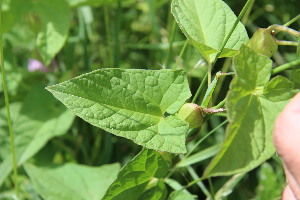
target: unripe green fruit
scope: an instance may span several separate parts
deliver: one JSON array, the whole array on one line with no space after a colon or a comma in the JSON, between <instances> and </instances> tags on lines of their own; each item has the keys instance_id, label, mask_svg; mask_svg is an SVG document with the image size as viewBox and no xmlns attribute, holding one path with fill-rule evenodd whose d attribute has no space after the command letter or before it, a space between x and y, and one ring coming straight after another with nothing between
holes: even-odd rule
<instances>
[{"instance_id":1,"label":"unripe green fruit","mask_svg":"<svg viewBox=\"0 0 300 200\"><path fill-rule=\"evenodd\" d=\"M277 51L278 47L278 45L276 41L276 38L273 36L272 31L265 28L259 28L250 39L247 43L246 45L257 52L267 56L270 57Z\"/></svg>"},{"instance_id":2,"label":"unripe green fruit","mask_svg":"<svg viewBox=\"0 0 300 200\"><path fill-rule=\"evenodd\" d=\"M189 123L189 127L192 128L198 128L202 125L203 121L203 117L201 108L196 104L192 103L186 103L179 109L178 114L179 117Z\"/></svg>"}]
</instances>

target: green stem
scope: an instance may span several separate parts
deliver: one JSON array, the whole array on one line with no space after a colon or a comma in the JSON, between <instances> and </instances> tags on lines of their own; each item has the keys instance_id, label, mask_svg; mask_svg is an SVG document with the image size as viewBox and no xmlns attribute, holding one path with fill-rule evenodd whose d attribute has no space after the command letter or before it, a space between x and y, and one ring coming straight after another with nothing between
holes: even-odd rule
<instances>
[{"instance_id":1,"label":"green stem","mask_svg":"<svg viewBox=\"0 0 300 200\"><path fill-rule=\"evenodd\" d=\"M294 41L290 41L280 40L276 40L276 42L278 45L293 46L298 46L298 42Z\"/></svg>"},{"instance_id":2,"label":"green stem","mask_svg":"<svg viewBox=\"0 0 300 200\"><path fill-rule=\"evenodd\" d=\"M181 189L181 190L186 189L201 181L204 179L201 178L199 178L191 182Z\"/></svg>"},{"instance_id":3,"label":"green stem","mask_svg":"<svg viewBox=\"0 0 300 200\"><path fill-rule=\"evenodd\" d=\"M176 63L173 68L173 70L176 70L183 55L183 53L184 53L188 43L188 40L186 40L183 47L182 48Z\"/></svg>"},{"instance_id":4,"label":"green stem","mask_svg":"<svg viewBox=\"0 0 300 200\"><path fill-rule=\"evenodd\" d=\"M79 22L79 32L82 46L83 50L83 51L84 68L87 72L89 69L89 60L88 45L87 28L83 15L82 9L79 8L78 10Z\"/></svg>"},{"instance_id":5,"label":"green stem","mask_svg":"<svg viewBox=\"0 0 300 200\"><path fill-rule=\"evenodd\" d=\"M212 67L210 63L208 63L208 73L207 71L208 75L208 79L207 77L208 81L208 87L211 83L212 77Z\"/></svg>"},{"instance_id":6,"label":"green stem","mask_svg":"<svg viewBox=\"0 0 300 200\"><path fill-rule=\"evenodd\" d=\"M272 70L272 75L274 75L286 70L296 67L298 65L300 65L300 59L298 59L289 63L284 64L280 66L279 66L276 68Z\"/></svg>"},{"instance_id":7,"label":"green stem","mask_svg":"<svg viewBox=\"0 0 300 200\"><path fill-rule=\"evenodd\" d=\"M212 70L215 65L225 46L233 32L240 21L245 14L248 8L250 7L254 0L247 0L247 1L239 15L236 20L230 31L227 35L221 46L217 55L216 56L212 65ZM206 82L208 78L208 74L207 72L201 83L194 97L192 102L195 103L197 101L198 97L200 94L204 86L203 82Z\"/></svg>"},{"instance_id":8,"label":"green stem","mask_svg":"<svg viewBox=\"0 0 300 200\"><path fill-rule=\"evenodd\" d=\"M226 102L226 98L220 102L218 102L220 103L212 108L215 109L222 108L225 104Z\"/></svg>"},{"instance_id":9,"label":"green stem","mask_svg":"<svg viewBox=\"0 0 300 200\"><path fill-rule=\"evenodd\" d=\"M193 147L185 156L186 158L190 156L190 155L197 147L198 146L209 136L213 133L218 129L228 122L228 120L226 120L220 124L208 133L197 142Z\"/></svg>"},{"instance_id":10,"label":"green stem","mask_svg":"<svg viewBox=\"0 0 300 200\"><path fill-rule=\"evenodd\" d=\"M223 81L224 83L225 79L218 79L218 82L214 90L214 95L213 93L212 99L216 100L219 94L223 87ZM225 61L222 67L222 71L220 72L225 73L227 73L228 72L231 65L232 59L233 58L229 58L225 59Z\"/></svg>"},{"instance_id":11,"label":"green stem","mask_svg":"<svg viewBox=\"0 0 300 200\"><path fill-rule=\"evenodd\" d=\"M208 179L210 190L211 195L213 200L215 200L215 197L214 199L215 195L214 188L212 183L211 178L208 178Z\"/></svg>"},{"instance_id":12,"label":"green stem","mask_svg":"<svg viewBox=\"0 0 300 200\"><path fill-rule=\"evenodd\" d=\"M283 25L284 26L288 26L295 22L299 19L300 19L300 14L297 15L297 16L292 19L288 22Z\"/></svg>"},{"instance_id":13,"label":"green stem","mask_svg":"<svg viewBox=\"0 0 300 200\"><path fill-rule=\"evenodd\" d=\"M109 15L109 11L108 6L104 6L104 17L105 23L106 39L108 48L107 49L108 59L104 59L104 60L108 60L109 61L107 66L105 67L111 67L113 59L112 53L113 47L112 43L110 42L112 41L111 34L110 19Z\"/></svg>"},{"instance_id":14,"label":"green stem","mask_svg":"<svg viewBox=\"0 0 300 200\"><path fill-rule=\"evenodd\" d=\"M18 178L18 174L16 160L16 156L14 142L14 135L13 131L11 118L10 113L10 108L8 92L6 79L6 75L4 67L3 47L2 40L2 8L1 10L2 4L2 0L0 0L0 62L2 74L2 81L5 99L6 110L8 127L9 131L10 139L10 146L12 154L12 160L14 179L14 187L17 198L19 195Z\"/></svg>"},{"instance_id":15,"label":"green stem","mask_svg":"<svg viewBox=\"0 0 300 200\"><path fill-rule=\"evenodd\" d=\"M91 153L90 164L93 165L97 165L97 159L99 158L99 154L101 151L101 146L103 135L104 134L100 134L96 131L94 131L93 130L95 139L94 142L93 149Z\"/></svg>"},{"instance_id":16,"label":"green stem","mask_svg":"<svg viewBox=\"0 0 300 200\"><path fill-rule=\"evenodd\" d=\"M299 36L298 41L297 52L297 56L300 57L300 38Z\"/></svg>"},{"instance_id":17,"label":"green stem","mask_svg":"<svg viewBox=\"0 0 300 200\"><path fill-rule=\"evenodd\" d=\"M300 37L300 32L297 31L293 29L289 28L285 26L279 25L272 25L270 26L266 29L271 31L275 30L275 34L278 30L279 31L285 32L296 37Z\"/></svg>"},{"instance_id":18,"label":"green stem","mask_svg":"<svg viewBox=\"0 0 300 200\"><path fill-rule=\"evenodd\" d=\"M166 59L165 66L168 70L170 68L169 65L170 65L172 52L174 39L176 35L177 29L177 24L175 20L174 19L172 26L171 37L169 43L169 47Z\"/></svg>"},{"instance_id":19,"label":"green stem","mask_svg":"<svg viewBox=\"0 0 300 200\"><path fill-rule=\"evenodd\" d=\"M254 1L255 0L247 0L247 1L239 15L236 20L230 31L227 35L220 48L218 54L217 54L213 63L212 67L214 67L215 63L216 63L218 58L222 52L224 48L232 34L236 27L243 17L248 9Z\"/></svg>"},{"instance_id":20,"label":"green stem","mask_svg":"<svg viewBox=\"0 0 300 200\"><path fill-rule=\"evenodd\" d=\"M195 95L194 96L192 100L192 103L196 103L197 100L201 92L205 85L205 83L208 79L208 74L207 72L202 80L200 85L197 90Z\"/></svg>"},{"instance_id":21,"label":"green stem","mask_svg":"<svg viewBox=\"0 0 300 200\"><path fill-rule=\"evenodd\" d=\"M246 24L249 20L249 17L251 12L253 8L253 6L255 2L255 1L256 0L252 1L251 5L249 6L246 12L242 18L241 21L245 26Z\"/></svg>"},{"instance_id":22,"label":"green stem","mask_svg":"<svg viewBox=\"0 0 300 200\"><path fill-rule=\"evenodd\" d=\"M117 10L115 22L114 39L114 43L113 60L113 66L114 68L118 68L119 67L120 59L120 46L119 35L120 31L121 17L121 7L122 9L121 2L123 1L119 0L118 0L117 5Z\"/></svg>"}]
</instances>

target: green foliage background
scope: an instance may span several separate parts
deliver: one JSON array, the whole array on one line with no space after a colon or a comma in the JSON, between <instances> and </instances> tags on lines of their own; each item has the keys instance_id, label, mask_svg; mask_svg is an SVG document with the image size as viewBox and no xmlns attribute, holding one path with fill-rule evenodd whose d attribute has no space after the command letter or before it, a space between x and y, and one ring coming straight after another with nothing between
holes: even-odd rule
<instances>
[{"instance_id":1,"label":"green foliage background","mask_svg":"<svg viewBox=\"0 0 300 200\"><path fill-rule=\"evenodd\" d=\"M89 124L80 118L76 117L43 88L47 86L59 83L79 75L101 68L138 69L171 69L175 66L185 71L193 95L207 71L207 66L197 49L189 43L180 60L179 56L186 39L171 15L171 0L118 0L103 1L99 0L27 0L4 0L2 6L2 26L4 49L4 60L10 98L13 125L16 136L15 140L17 161L19 167L20 199L101 199L109 185L116 179L121 166L128 164L123 168L135 168L136 155L141 151L141 147L124 138L118 137ZM269 200L278 198L285 183L280 159L275 155L260 167L240 176L212 178L181 192L172 193L169 199L194 199L193 194L200 199L211 198L200 189L202 184L219 199L260 200ZM166 172L141 178L139 187L148 187L144 182L157 178L157 184L144 198L163 199L172 192L187 184L202 175L212 156L216 155L224 138L226 126L221 126L196 149L197 154L178 164L179 169L169 176L165 183L161 181ZM264 0L255 2L251 10L242 20L250 37L255 32L257 27L267 27L273 24L283 24L299 14L299 1ZM11 172L12 168L2 84L0 90L0 199L12 199L14 195ZM283 46L272 58L275 67L298 58L295 47ZM225 120L225 116L213 116L204 124L198 137L187 146L188 150L198 140ZM224 99L232 77L220 78L213 97L213 106ZM232 58L224 58L217 62L214 71L232 71ZM39 60L44 64L46 72L28 70L29 58ZM70 187L68 191L55 191L51 193L43 188L46 181L51 189L57 181ZM228 0L226 2L236 15L241 11L244 2ZM162 159L160 154L145 150L139 154L147 153L153 157L141 157L145 163ZM299 85L299 71L287 71L281 74ZM83 184L85 188L77 194L92 194L89 196L80 196L72 192L84 187L76 182ZM278 34L279 39L291 40L290 35ZM289 27L299 30L300 24L299 20ZM289 83L286 79L284 88L289 89ZM154 164L148 167L162 170ZM51 176L59 179L48 181ZM170 193L163 194L165 187ZM113 184L121 184L118 179ZM233 193L227 193L234 187ZM229 97L234 101L234 95ZM73 174L79 174L76 179ZM272 82L276 86L276 79ZM212 173L216 168L211 168ZM269 98L275 98L272 94Z\"/></svg>"}]
</instances>

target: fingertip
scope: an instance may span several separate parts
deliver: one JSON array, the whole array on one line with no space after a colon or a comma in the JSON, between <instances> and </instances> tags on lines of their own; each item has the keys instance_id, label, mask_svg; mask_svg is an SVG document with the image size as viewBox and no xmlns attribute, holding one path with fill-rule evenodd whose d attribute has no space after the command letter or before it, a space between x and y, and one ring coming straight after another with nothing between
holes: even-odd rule
<instances>
[{"instance_id":1,"label":"fingertip","mask_svg":"<svg viewBox=\"0 0 300 200\"><path fill-rule=\"evenodd\" d=\"M289 147L298 149L298 147L300 139L300 92L296 95L295 95L276 119L273 134L273 138L274 144L278 153L281 155L281 152L283 148L285 152Z\"/></svg>"},{"instance_id":2,"label":"fingertip","mask_svg":"<svg viewBox=\"0 0 300 200\"><path fill-rule=\"evenodd\" d=\"M289 186L288 184L284 189L282 193L282 200L297 200L294 195L290 187Z\"/></svg>"}]
</instances>

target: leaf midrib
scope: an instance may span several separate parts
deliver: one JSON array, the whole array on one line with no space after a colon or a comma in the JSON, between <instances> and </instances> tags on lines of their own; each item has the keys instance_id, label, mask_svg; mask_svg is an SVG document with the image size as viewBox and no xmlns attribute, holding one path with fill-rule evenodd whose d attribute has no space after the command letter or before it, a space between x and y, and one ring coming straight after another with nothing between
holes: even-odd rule
<instances>
[{"instance_id":1,"label":"leaf midrib","mask_svg":"<svg viewBox=\"0 0 300 200\"><path fill-rule=\"evenodd\" d=\"M197 20L199 23L199 29L200 27L199 31L200 29L199 34L203 39L203 43L206 45L207 45L206 40L204 36L204 34L202 30L202 26L199 14L198 15L199 11L198 13L198 7L196 5L195 0L193 0L193 3L197 11L196 16L197 14Z\"/></svg>"},{"instance_id":2,"label":"leaf midrib","mask_svg":"<svg viewBox=\"0 0 300 200\"><path fill-rule=\"evenodd\" d=\"M86 98L85 98L75 95L65 92L55 90L48 88L48 90L53 91L55 93L61 93L66 95L75 97L81 99L87 100L93 102L95 104L97 104L109 106L115 108L119 110L127 110L132 112L139 113L145 115L149 115L154 117L157 118L161 119L164 116L162 115L160 116L151 114L138 111L129 109L128 108L124 108L118 107L114 105L110 105L106 103L102 103L96 102L93 100Z\"/></svg>"}]
</instances>

